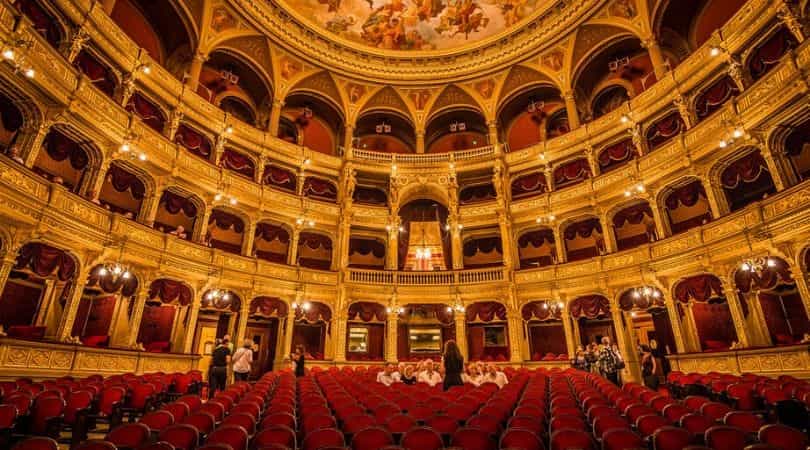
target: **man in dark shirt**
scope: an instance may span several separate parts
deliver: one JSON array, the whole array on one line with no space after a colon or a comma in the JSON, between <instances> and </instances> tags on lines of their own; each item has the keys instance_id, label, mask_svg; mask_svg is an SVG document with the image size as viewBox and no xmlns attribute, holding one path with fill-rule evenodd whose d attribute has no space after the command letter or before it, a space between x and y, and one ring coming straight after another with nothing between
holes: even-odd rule
<instances>
[{"instance_id":1,"label":"man in dark shirt","mask_svg":"<svg viewBox=\"0 0 810 450\"><path fill-rule=\"evenodd\" d=\"M227 377L227 369L230 362L230 349L220 341L219 344L212 353L211 365L209 373L209 399L212 398L217 390L224 391L225 389Z\"/></svg>"}]
</instances>

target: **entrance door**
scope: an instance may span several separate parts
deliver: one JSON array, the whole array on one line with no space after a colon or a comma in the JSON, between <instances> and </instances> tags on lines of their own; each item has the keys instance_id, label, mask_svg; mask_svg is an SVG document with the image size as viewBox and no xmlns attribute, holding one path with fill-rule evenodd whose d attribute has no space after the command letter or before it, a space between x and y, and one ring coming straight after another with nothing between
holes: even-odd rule
<instances>
[{"instance_id":1,"label":"entrance door","mask_svg":"<svg viewBox=\"0 0 810 450\"><path fill-rule=\"evenodd\" d=\"M253 340L256 349L251 367L251 379L257 379L267 372L273 369L272 365L275 358L275 352L278 324L278 319L272 319L268 322L254 323L250 323L246 330L246 337Z\"/></svg>"},{"instance_id":2,"label":"entrance door","mask_svg":"<svg viewBox=\"0 0 810 450\"><path fill-rule=\"evenodd\" d=\"M195 353L201 356L198 367L205 372L209 368L211 360L211 354L215 347L215 343L217 336L217 329L216 322L199 322L197 333Z\"/></svg>"}]
</instances>

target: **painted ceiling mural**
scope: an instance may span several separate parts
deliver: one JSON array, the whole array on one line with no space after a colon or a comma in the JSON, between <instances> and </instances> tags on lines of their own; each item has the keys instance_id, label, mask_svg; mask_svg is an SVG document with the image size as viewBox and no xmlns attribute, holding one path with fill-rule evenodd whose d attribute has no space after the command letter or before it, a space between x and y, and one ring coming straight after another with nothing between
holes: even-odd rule
<instances>
[{"instance_id":1,"label":"painted ceiling mural","mask_svg":"<svg viewBox=\"0 0 810 450\"><path fill-rule=\"evenodd\" d=\"M305 17L334 34L375 48L391 50L444 50L475 42L499 33L515 25L533 14L541 4L546 4L549 0L284 0L288 5Z\"/></svg>"}]
</instances>

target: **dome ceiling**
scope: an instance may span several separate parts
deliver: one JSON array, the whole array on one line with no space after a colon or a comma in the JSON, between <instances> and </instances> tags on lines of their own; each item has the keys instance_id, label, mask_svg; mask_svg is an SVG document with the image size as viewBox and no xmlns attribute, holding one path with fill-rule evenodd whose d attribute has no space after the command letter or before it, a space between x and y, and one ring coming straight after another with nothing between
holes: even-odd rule
<instances>
[{"instance_id":1,"label":"dome ceiling","mask_svg":"<svg viewBox=\"0 0 810 450\"><path fill-rule=\"evenodd\" d=\"M292 11L298 13L327 34L336 35L347 40L366 46L384 50L411 51L443 51L471 45L509 31L542 11L553 2L549 0L321 0L280 0Z\"/></svg>"}]
</instances>

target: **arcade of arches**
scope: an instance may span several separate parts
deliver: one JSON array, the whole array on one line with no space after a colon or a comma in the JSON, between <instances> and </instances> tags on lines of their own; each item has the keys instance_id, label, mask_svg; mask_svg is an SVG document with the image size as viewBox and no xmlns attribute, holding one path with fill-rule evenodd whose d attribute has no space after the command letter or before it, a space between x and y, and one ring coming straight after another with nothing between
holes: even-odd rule
<instances>
[{"instance_id":1,"label":"arcade of arches","mask_svg":"<svg viewBox=\"0 0 810 450\"><path fill-rule=\"evenodd\" d=\"M577 346L611 335L627 358L626 379L640 377L636 346L654 341L673 366L685 370L810 375L805 345L810 337L810 57L810 8L805 0L636 0L531 2L507 18L489 3L477 13L495 16L465 29L379 34L337 21L356 12L328 2L301 2L325 23L310 23L273 2L229 0L1 0L0 7L0 324L3 328L0 377L31 373L187 370L205 366L212 341L226 334L258 344L254 377L281 364L294 346L302 345L314 365L365 365L440 356L440 342L457 339L466 358L518 366L567 366ZM375 15L395 7L380 0Z\"/></svg>"}]
</instances>

